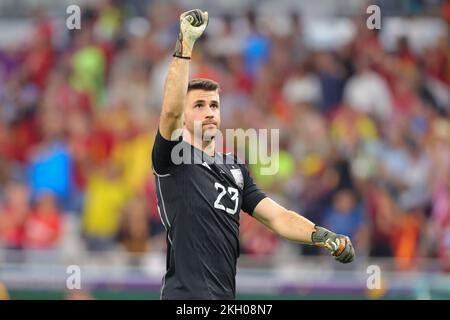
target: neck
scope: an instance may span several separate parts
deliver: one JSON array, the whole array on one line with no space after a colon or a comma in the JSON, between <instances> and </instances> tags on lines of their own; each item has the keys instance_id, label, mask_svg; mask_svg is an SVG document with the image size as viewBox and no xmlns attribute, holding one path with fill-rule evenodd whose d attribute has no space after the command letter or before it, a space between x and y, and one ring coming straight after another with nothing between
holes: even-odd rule
<instances>
[{"instance_id":1,"label":"neck","mask_svg":"<svg viewBox=\"0 0 450 320\"><path fill-rule=\"evenodd\" d=\"M212 139L209 141L205 141L200 138L195 137L194 135L190 134L190 132L186 130L184 130L183 139L185 141L209 155L213 157L215 154L215 141L216 140Z\"/></svg>"}]
</instances>

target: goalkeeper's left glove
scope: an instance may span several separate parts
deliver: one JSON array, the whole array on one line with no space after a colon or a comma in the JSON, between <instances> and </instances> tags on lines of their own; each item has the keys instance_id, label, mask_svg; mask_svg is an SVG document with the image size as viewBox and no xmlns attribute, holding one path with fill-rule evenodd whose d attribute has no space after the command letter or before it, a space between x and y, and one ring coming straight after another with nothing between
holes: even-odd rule
<instances>
[{"instance_id":1,"label":"goalkeeper's left glove","mask_svg":"<svg viewBox=\"0 0 450 320\"><path fill-rule=\"evenodd\" d=\"M191 58L193 47L195 43L200 37L204 32L207 26L209 21L208 12L203 12L199 9L195 9L182 13L180 16L180 30L176 45L175 51L173 55L175 57L189 59Z\"/></svg>"},{"instance_id":2,"label":"goalkeeper's left glove","mask_svg":"<svg viewBox=\"0 0 450 320\"><path fill-rule=\"evenodd\" d=\"M315 231L311 234L312 243L316 245L322 246L329 250L338 262L347 263L352 262L355 256L355 252L352 244L349 237L343 235L337 234L325 228L319 226L315 226Z\"/></svg>"}]
</instances>

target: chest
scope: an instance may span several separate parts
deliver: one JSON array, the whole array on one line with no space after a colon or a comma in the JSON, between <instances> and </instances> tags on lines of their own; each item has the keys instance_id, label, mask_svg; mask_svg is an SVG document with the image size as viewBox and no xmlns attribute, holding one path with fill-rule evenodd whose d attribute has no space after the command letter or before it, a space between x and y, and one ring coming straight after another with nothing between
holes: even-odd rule
<instances>
[{"instance_id":1,"label":"chest","mask_svg":"<svg viewBox=\"0 0 450 320\"><path fill-rule=\"evenodd\" d=\"M186 177L188 189L193 189L191 201L191 206L195 209L194 211L203 214L204 211L208 210L220 218L238 220L243 200L243 193L244 183L243 174L238 165L210 164L204 163L193 165L187 172L188 176Z\"/></svg>"}]
</instances>

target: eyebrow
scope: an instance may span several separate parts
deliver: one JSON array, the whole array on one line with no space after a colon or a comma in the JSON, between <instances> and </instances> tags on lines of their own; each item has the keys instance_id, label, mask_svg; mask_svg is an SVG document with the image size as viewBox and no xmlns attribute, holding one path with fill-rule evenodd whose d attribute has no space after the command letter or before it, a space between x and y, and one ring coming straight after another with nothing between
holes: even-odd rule
<instances>
[{"instance_id":1,"label":"eyebrow","mask_svg":"<svg viewBox=\"0 0 450 320\"><path fill-rule=\"evenodd\" d=\"M203 104L207 101L200 99L195 101L194 102L193 104L195 105L201 103ZM219 105L219 102L215 100L211 100L211 104L215 104Z\"/></svg>"}]
</instances>

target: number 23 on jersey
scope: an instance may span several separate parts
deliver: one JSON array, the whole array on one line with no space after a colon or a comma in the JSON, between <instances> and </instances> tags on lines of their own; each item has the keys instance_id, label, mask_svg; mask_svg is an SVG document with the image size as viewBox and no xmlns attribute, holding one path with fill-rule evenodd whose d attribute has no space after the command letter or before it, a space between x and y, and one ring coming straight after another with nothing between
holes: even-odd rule
<instances>
[{"instance_id":1,"label":"number 23 on jersey","mask_svg":"<svg viewBox=\"0 0 450 320\"><path fill-rule=\"evenodd\" d=\"M238 208L239 198L239 194L238 189L231 187L226 188L226 187L221 184L217 182L214 185L217 191L219 191L219 195L214 203L214 207L221 210L233 215L236 214ZM221 202L222 198L228 193L232 201L234 201L234 208L226 208Z\"/></svg>"}]
</instances>

